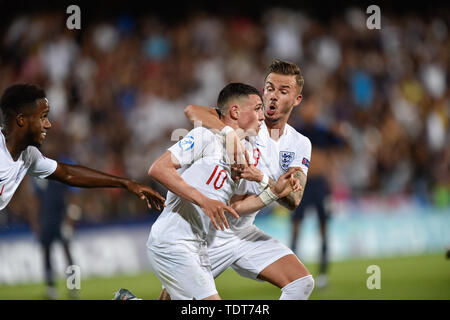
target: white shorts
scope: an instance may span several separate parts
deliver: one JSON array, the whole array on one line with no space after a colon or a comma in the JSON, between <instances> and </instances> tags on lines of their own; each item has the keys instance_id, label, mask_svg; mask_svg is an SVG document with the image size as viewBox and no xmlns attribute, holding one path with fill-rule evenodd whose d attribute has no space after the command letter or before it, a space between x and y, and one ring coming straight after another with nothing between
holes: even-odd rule
<instances>
[{"instance_id":1,"label":"white shorts","mask_svg":"<svg viewBox=\"0 0 450 320\"><path fill-rule=\"evenodd\" d=\"M230 266L239 274L244 277L257 280L259 273L265 268L286 255L293 254L292 250L282 243L268 235L253 225L248 229L252 231L242 236L235 234L229 237L222 237L216 236L214 240L208 248L208 253L214 278L218 276Z\"/></svg>"},{"instance_id":2,"label":"white shorts","mask_svg":"<svg viewBox=\"0 0 450 320\"><path fill-rule=\"evenodd\" d=\"M151 246L147 247L147 254L150 264L151 269L159 279L170 295L172 300L190 300L194 299L199 300L206 298L217 293L213 276L211 272L211 266L209 262L206 246L199 245L196 249L193 245L176 244L164 248Z\"/></svg>"}]
</instances>

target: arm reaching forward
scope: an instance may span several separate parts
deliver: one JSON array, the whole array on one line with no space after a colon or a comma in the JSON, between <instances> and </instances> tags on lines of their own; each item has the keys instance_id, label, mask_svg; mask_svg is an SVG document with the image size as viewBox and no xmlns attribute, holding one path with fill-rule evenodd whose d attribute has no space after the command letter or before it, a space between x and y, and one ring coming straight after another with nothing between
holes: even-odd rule
<instances>
[{"instance_id":1,"label":"arm reaching forward","mask_svg":"<svg viewBox=\"0 0 450 320\"><path fill-rule=\"evenodd\" d=\"M140 184L129 179L115 176L82 166L66 164L59 162L58 161L56 169L48 178L54 180L76 187L91 188L105 188L109 187L114 188L123 188L136 195L143 200L146 200L148 208L151 208L153 203L158 210L165 205L164 204L165 199L158 192L154 191L151 187Z\"/></svg>"}]
</instances>

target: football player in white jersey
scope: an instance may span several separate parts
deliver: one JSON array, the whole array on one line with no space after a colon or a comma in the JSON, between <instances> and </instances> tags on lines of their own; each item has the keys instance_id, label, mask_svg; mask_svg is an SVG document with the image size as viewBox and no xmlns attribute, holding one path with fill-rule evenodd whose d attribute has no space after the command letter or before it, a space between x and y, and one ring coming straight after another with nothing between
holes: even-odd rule
<instances>
[{"instance_id":1,"label":"football player in white jersey","mask_svg":"<svg viewBox=\"0 0 450 320\"><path fill-rule=\"evenodd\" d=\"M181 140L166 151L149 169L149 175L168 189L166 207L153 225L147 243L147 252L151 267L173 299L220 299L216 289L208 255L208 246L215 241L216 233L228 226L224 211L232 215L230 224L235 225L241 215L258 210L279 197L283 197L294 189L293 176L289 172L281 177L272 187L264 188L254 195L246 196L247 181L243 179L233 179L229 160L225 151L223 136L203 127L197 127L192 130ZM262 100L258 91L253 87L239 83L232 83L223 88L218 99L218 107L221 111L221 119L234 130L239 128L248 133L256 134L264 118L262 110ZM237 211L226 205L235 194L241 195L233 204Z\"/></svg>"},{"instance_id":2,"label":"football player in white jersey","mask_svg":"<svg viewBox=\"0 0 450 320\"><path fill-rule=\"evenodd\" d=\"M26 84L15 84L5 90L0 101L2 120L2 126L0 136L0 210L6 207L26 174L41 178L46 178L59 181L68 185L77 187L94 188L104 187L123 188L136 195L147 202L149 209L153 203L158 210L164 205L165 199L151 188L126 178L118 177L82 166L66 164L44 157L38 149L42 145L51 126L48 116L50 111L49 103L46 97L45 91L34 85Z\"/></svg>"},{"instance_id":3,"label":"football player in white jersey","mask_svg":"<svg viewBox=\"0 0 450 320\"><path fill-rule=\"evenodd\" d=\"M304 82L300 68L292 63L275 59L270 66L266 76L263 96L265 121L258 134L254 151L256 166L245 166L244 170L237 171L240 177L260 183L267 182L271 185L285 172L290 168L301 168L293 174L300 182L302 188L277 201L290 210L294 210L300 203L306 183L306 179L311 155L311 144L309 139L299 133L287 123L290 115L294 107L299 105L302 99L302 90ZM280 298L289 300L308 299L314 287L314 281L311 274L292 251L285 245L261 231L252 223L257 212L237 220L235 225L231 225L230 230L218 231L214 241L208 247L208 252L212 267L212 272L215 278L230 266L241 275L249 278L267 281L280 288L282 292ZM226 124L221 121L216 110L211 108L191 105L185 109L185 113L191 122L201 122L204 127L220 130L225 130ZM163 291L160 298L165 299L171 298ZM257 184L253 184L254 192L258 192ZM236 134L230 131L230 135Z\"/></svg>"}]
</instances>

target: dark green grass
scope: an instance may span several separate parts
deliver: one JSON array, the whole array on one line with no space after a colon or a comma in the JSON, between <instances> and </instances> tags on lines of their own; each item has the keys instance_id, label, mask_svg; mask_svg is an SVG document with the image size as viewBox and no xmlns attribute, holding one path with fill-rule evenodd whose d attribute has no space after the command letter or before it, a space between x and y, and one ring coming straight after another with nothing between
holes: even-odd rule
<instances>
[{"instance_id":1,"label":"dark green grass","mask_svg":"<svg viewBox=\"0 0 450 320\"><path fill-rule=\"evenodd\" d=\"M415 299L450 299L450 260L445 258L445 254L435 254L413 257L382 258L334 262L330 264L329 273L329 286L321 290L316 288L311 296L311 299ZM88 300L94 299L109 300L113 298L113 292L122 287L128 289L138 296L144 299L157 299L161 286L159 282L151 272L134 275L123 275L110 278L90 278L82 280L81 285L80 298ZM280 290L270 284L243 278L231 270L227 271L215 280L219 293L223 299L234 299L241 300L278 299L280 295ZM43 299L45 290L44 283L9 286L0 286L0 299ZM375 289L369 290L366 285L367 278L371 275L366 273L368 265L378 265L381 270L381 289ZM68 299L69 297L65 288L65 281L61 279L58 283L58 289L61 299ZM309 270L314 274L317 269L317 264L306 264Z\"/></svg>"}]
</instances>

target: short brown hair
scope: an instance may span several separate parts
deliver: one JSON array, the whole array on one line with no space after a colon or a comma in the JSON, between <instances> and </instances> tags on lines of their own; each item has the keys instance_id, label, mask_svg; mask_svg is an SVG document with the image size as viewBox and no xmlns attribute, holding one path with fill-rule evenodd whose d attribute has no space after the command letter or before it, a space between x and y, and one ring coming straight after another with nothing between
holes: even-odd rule
<instances>
[{"instance_id":1,"label":"short brown hair","mask_svg":"<svg viewBox=\"0 0 450 320\"><path fill-rule=\"evenodd\" d=\"M266 75L266 79L270 73L273 73L285 75L295 75L297 85L298 85L301 93L304 84L304 80L300 67L295 64L291 62L285 61L279 59L275 59L271 64L268 69L268 71Z\"/></svg>"},{"instance_id":2,"label":"short brown hair","mask_svg":"<svg viewBox=\"0 0 450 320\"><path fill-rule=\"evenodd\" d=\"M225 116L228 111L228 102L233 98L238 98L244 96L248 97L253 94L259 96L262 101L261 95L257 89L252 86L242 83L230 83L223 88L219 94L217 102L217 107L216 109L222 117Z\"/></svg>"}]
</instances>

